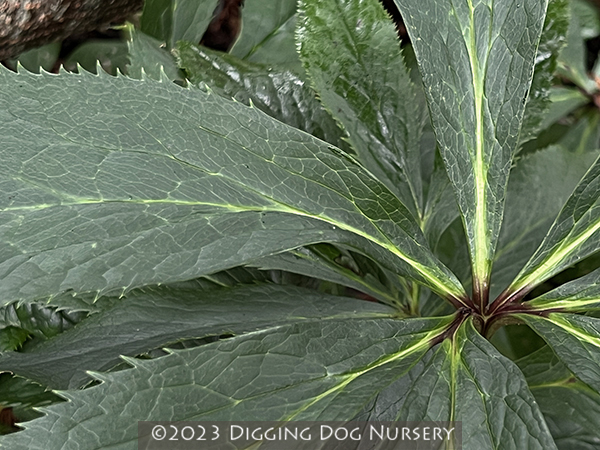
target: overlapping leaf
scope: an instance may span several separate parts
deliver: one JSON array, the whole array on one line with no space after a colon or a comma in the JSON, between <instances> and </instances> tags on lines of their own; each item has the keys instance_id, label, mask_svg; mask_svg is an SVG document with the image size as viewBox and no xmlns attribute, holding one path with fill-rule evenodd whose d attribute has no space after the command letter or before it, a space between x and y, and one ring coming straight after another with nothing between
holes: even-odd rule
<instances>
[{"instance_id":1,"label":"overlapping leaf","mask_svg":"<svg viewBox=\"0 0 600 450\"><path fill-rule=\"evenodd\" d=\"M218 4L218 0L146 0L141 18L141 31L165 43L168 49L174 48L177 41L183 40L195 43L199 42L213 17L215 9Z\"/></svg>"},{"instance_id":2,"label":"overlapping leaf","mask_svg":"<svg viewBox=\"0 0 600 450\"><path fill-rule=\"evenodd\" d=\"M578 312L585 312L600 308L600 268L585 276L565 284L532 300L525 303L527 306L540 311L547 310L556 310Z\"/></svg>"},{"instance_id":3,"label":"overlapping leaf","mask_svg":"<svg viewBox=\"0 0 600 450\"><path fill-rule=\"evenodd\" d=\"M133 293L105 312L95 314L74 328L46 341L27 352L14 352L0 355L0 370L7 370L56 389L79 388L88 378L84 372L105 370L117 364L119 355L135 356L160 346L180 340L251 331L262 328L279 326L300 321L352 317L372 318L393 315L393 310L375 303L348 298L329 296L317 292L299 288L276 286L246 286L233 289L215 289L204 292L194 289L172 289L168 287L149 289Z\"/></svg>"},{"instance_id":4,"label":"overlapping leaf","mask_svg":"<svg viewBox=\"0 0 600 450\"><path fill-rule=\"evenodd\" d=\"M502 218L505 190L512 157L516 149L524 108L533 74L534 60L546 10L546 0L529 0L510 2L499 0L476 0L458 3L445 0L427 0L419 2L395 0L403 16L417 56L440 149L456 193L464 220L473 268L475 301L485 304L493 256Z\"/></svg>"},{"instance_id":5,"label":"overlapping leaf","mask_svg":"<svg viewBox=\"0 0 600 450\"><path fill-rule=\"evenodd\" d=\"M0 112L0 132L7 137L1 151L0 186L5 194L0 200L2 302L24 300L56 294L72 288L76 292L114 290L187 279L246 263L251 259L315 242L349 240L361 248L394 257L392 265L450 298L459 299L465 295L458 281L428 250L418 226L400 202L347 155L317 139L277 121L252 108L197 90L185 90L169 83L85 75L39 76L1 71L0 99L8 108Z\"/></svg>"},{"instance_id":6,"label":"overlapping leaf","mask_svg":"<svg viewBox=\"0 0 600 450\"><path fill-rule=\"evenodd\" d=\"M506 291L502 301L507 301L514 293L525 292L579 260L591 254L600 248L600 162L596 161L583 178L561 211L541 245Z\"/></svg>"},{"instance_id":7,"label":"overlapping leaf","mask_svg":"<svg viewBox=\"0 0 600 450\"><path fill-rule=\"evenodd\" d=\"M543 338L569 370L580 380L588 385L598 393L600 393L600 319L580 315L551 313L544 317L527 314L517 316L529 325Z\"/></svg>"},{"instance_id":8,"label":"overlapping leaf","mask_svg":"<svg viewBox=\"0 0 600 450\"><path fill-rule=\"evenodd\" d=\"M303 248L294 251L263 258L250 264L264 270L282 270L323 280L349 287L373 297L384 303L399 307L402 303L397 290L383 284L376 278L374 273L361 273L358 267L354 268L346 267L338 262L330 255L320 251L316 248ZM390 273L391 278L396 274Z\"/></svg>"},{"instance_id":9,"label":"overlapping leaf","mask_svg":"<svg viewBox=\"0 0 600 450\"><path fill-rule=\"evenodd\" d=\"M600 443L600 395L581 382L574 378L570 371L562 364L547 346L517 362L527 380L530 388L542 412L559 450L595 450Z\"/></svg>"},{"instance_id":10,"label":"overlapping leaf","mask_svg":"<svg viewBox=\"0 0 600 450\"><path fill-rule=\"evenodd\" d=\"M52 307L46 307L36 304L29 304L23 305L11 304L0 309L0 329L11 326L23 329L28 333L45 339L56 335L71 328L85 318L87 314L84 312L78 312L58 311Z\"/></svg>"},{"instance_id":11,"label":"overlapping leaf","mask_svg":"<svg viewBox=\"0 0 600 450\"><path fill-rule=\"evenodd\" d=\"M521 134L519 140L521 145L534 137L547 124L546 113L551 103L551 86L556 69L559 52L564 44L569 22L569 2L565 0L552 0L549 1L543 29L536 56L534 74L525 109Z\"/></svg>"},{"instance_id":12,"label":"overlapping leaf","mask_svg":"<svg viewBox=\"0 0 600 450\"><path fill-rule=\"evenodd\" d=\"M511 177L508 183L505 216L495 256L491 293L494 297L507 287L542 242L554 220L585 173L593 163L598 153L575 154L561 146L554 146L525 156L519 159L511 172Z\"/></svg>"},{"instance_id":13,"label":"overlapping leaf","mask_svg":"<svg viewBox=\"0 0 600 450\"><path fill-rule=\"evenodd\" d=\"M341 148L344 144L341 140L342 132L333 119L323 108L318 101L314 92L303 79L290 70L274 68L237 59L233 56L204 49L182 41L177 47L179 66L185 70L188 79L195 84L205 83L218 93L229 98L233 98L247 105L251 103L265 113L291 126L298 128Z\"/></svg>"},{"instance_id":14,"label":"overlapping leaf","mask_svg":"<svg viewBox=\"0 0 600 450\"><path fill-rule=\"evenodd\" d=\"M585 92L593 92L597 89L594 81L588 75L586 65L586 48L583 33L582 21L593 20L597 13L588 5L583 2L569 1L570 11L570 19L567 36L566 44L560 55L559 62L559 73L574 83Z\"/></svg>"},{"instance_id":15,"label":"overlapping leaf","mask_svg":"<svg viewBox=\"0 0 600 450\"><path fill-rule=\"evenodd\" d=\"M359 417L366 420L462 421L463 449L541 449L550 449L555 447L547 427L523 376L514 363L499 354L474 328L470 320L462 326L451 340L446 340L418 363L411 372L393 384L377 398L376 402L368 406L370 412Z\"/></svg>"},{"instance_id":16,"label":"overlapping leaf","mask_svg":"<svg viewBox=\"0 0 600 450\"><path fill-rule=\"evenodd\" d=\"M294 32L296 24L296 14L297 4L296 0L253 0L245 2L242 15L243 25L239 38L231 51L232 55L250 62L266 64L273 66L284 67L302 73L302 68L296 50L294 38Z\"/></svg>"},{"instance_id":17,"label":"overlapping leaf","mask_svg":"<svg viewBox=\"0 0 600 450\"><path fill-rule=\"evenodd\" d=\"M360 162L372 173L392 190L414 214L421 218L423 213L423 206L419 143L424 120L422 105L417 101L416 88L411 81L400 51L394 26L378 0L361 1L334 0L318 2L300 2L301 21L297 33L301 59L323 104L345 129Z\"/></svg>"},{"instance_id":18,"label":"overlapping leaf","mask_svg":"<svg viewBox=\"0 0 600 450\"><path fill-rule=\"evenodd\" d=\"M139 79L143 78L143 74L157 80L161 80L163 73L171 80L178 80L182 78L180 74L174 58L162 45L160 41L146 34L134 29L132 25L128 25L126 29L128 34L127 47L128 45L129 62L126 72L128 76Z\"/></svg>"},{"instance_id":19,"label":"overlapping leaf","mask_svg":"<svg viewBox=\"0 0 600 450\"><path fill-rule=\"evenodd\" d=\"M25 431L4 437L0 442L0 448L53 450L63 448L66 442L88 442L91 431L101 447L130 448L137 435L137 421L142 420L245 420L260 410L261 420L340 420L357 413L367 401L408 370L429 348L432 339L444 332L450 318L401 321L389 319L340 319L290 325L253 333L192 349L179 351L155 360L128 360L135 368L107 374L93 373L103 384L82 391L62 392L70 401L42 410L46 415L42 418L25 424ZM74 422L71 417L76 412L78 420Z\"/></svg>"}]
</instances>

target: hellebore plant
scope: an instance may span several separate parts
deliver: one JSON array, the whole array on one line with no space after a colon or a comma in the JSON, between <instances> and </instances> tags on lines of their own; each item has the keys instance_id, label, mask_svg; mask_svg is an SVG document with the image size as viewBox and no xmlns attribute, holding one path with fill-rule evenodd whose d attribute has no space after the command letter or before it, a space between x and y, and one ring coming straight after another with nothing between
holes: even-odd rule
<instances>
[{"instance_id":1,"label":"hellebore plant","mask_svg":"<svg viewBox=\"0 0 600 450\"><path fill-rule=\"evenodd\" d=\"M170 43L191 85L182 88L162 74L157 81L138 68L141 79L90 73L50 75L0 69L0 301L3 308L2 343L0 397L15 407L38 406L38 418L21 423L23 430L0 437L0 449L136 448L138 420L401 420L462 421L463 449L514 449L591 448L599 442L598 417L581 419L600 404L600 303L600 269L536 296L536 287L600 249L600 166L593 151L574 154L560 144L517 156L517 152L538 133L550 100L548 93L567 22L567 3L542 0L396 0L413 45L402 52L392 23L377 0L300 0L295 34L303 69L265 69L250 60L203 50L187 42ZM534 330L547 344L515 361L498 350L517 330ZM132 48L144 38L133 36Z\"/></svg>"}]
</instances>

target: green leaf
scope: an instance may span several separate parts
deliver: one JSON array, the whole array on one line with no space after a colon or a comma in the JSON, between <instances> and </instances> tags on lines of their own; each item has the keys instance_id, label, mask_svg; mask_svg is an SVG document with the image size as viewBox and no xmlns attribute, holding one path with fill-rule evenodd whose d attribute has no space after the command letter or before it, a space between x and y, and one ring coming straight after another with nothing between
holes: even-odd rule
<instances>
[{"instance_id":1,"label":"green leaf","mask_svg":"<svg viewBox=\"0 0 600 450\"><path fill-rule=\"evenodd\" d=\"M273 68L240 60L230 55L204 49L185 42L180 42L177 47L177 55L179 66L186 71L187 78L194 84L207 83L216 93L236 100L247 105L251 104L272 117L296 128L303 130L340 148L346 145L342 140L342 132L333 119L323 108L317 99L314 92L303 79L291 71L284 69Z\"/></svg>"},{"instance_id":2,"label":"green leaf","mask_svg":"<svg viewBox=\"0 0 600 450\"><path fill-rule=\"evenodd\" d=\"M520 314L516 316L533 328L546 342L570 371L580 380L588 385L598 393L600 393L600 319L573 314L557 313L550 313L544 317L528 314Z\"/></svg>"},{"instance_id":3,"label":"green leaf","mask_svg":"<svg viewBox=\"0 0 600 450\"><path fill-rule=\"evenodd\" d=\"M446 340L418 363L410 373L390 386L381 396L383 403L368 406L375 412L364 419L371 420L432 421L462 421L462 448L466 450L506 449L538 449L542 450L556 448L543 417L532 395L522 374L514 363L499 354L473 327L469 319L457 332L453 338ZM395 390L401 395L386 395Z\"/></svg>"},{"instance_id":4,"label":"green leaf","mask_svg":"<svg viewBox=\"0 0 600 450\"><path fill-rule=\"evenodd\" d=\"M127 43L129 55L129 63L126 70L127 75L137 79L142 79L144 74L156 80L160 81L163 73L171 80L183 80L174 57L166 50L161 42L142 32L137 30L130 24L126 28L128 38Z\"/></svg>"},{"instance_id":5,"label":"green leaf","mask_svg":"<svg viewBox=\"0 0 600 450\"><path fill-rule=\"evenodd\" d=\"M593 253L600 248L600 208L598 207L600 191L600 163L598 159L585 175L559 214L543 242L513 282L495 302L494 308L508 302L515 296L521 296L550 277L583 258Z\"/></svg>"},{"instance_id":6,"label":"green leaf","mask_svg":"<svg viewBox=\"0 0 600 450\"><path fill-rule=\"evenodd\" d=\"M401 54L394 25L378 0L359 1L349 0L328 0L316 2L300 2L301 21L297 33L301 59L324 106L339 122L347 132L349 141L357 154L357 159L378 179L385 183L417 217L421 218L423 207L419 143L424 120L424 112L417 100L416 89L411 80Z\"/></svg>"},{"instance_id":7,"label":"green leaf","mask_svg":"<svg viewBox=\"0 0 600 450\"><path fill-rule=\"evenodd\" d=\"M542 129L546 129L560 119L566 116L578 108L588 103L589 101L588 97L576 88L560 86L555 86L550 88L549 97L551 103L540 127Z\"/></svg>"},{"instance_id":8,"label":"green leaf","mask_svg":"<svg viewBox=\"0 0 600 450\"><path fill-rule=\"evenodd\" d=\"M434 167L430 180L425 211L423 218L423 229L431 248L436 248L442 235L448 228L460 215L459 209L441 155L436 150L434 161Z\"/></svg>"},{"instance_id":9,"label":"green leaf","mask_svg":"<svg viewBox=\"0 0 600 450\"><path fill-rule=\"evenodd\" d=\"M559 144L569 149L574 153L580 154L589 153L597 153L600 146L600 115L598 109L592 108L587 108L581 112L575 123L571 123L569 127L563 131L563 135L560 140Z\"/></svg>"},{"instance_id":10,"label":"green leaf","mask_svg":"<svg viewBox=\"0 0 600 450\"><path fill-rule=\"evenodd\" d=\"M1 328L0 329L0 352L11 351L15 350L22 346L25 341L29 338L29 333L23 329L12 326L6 326Z\"/></svg>"},{"instance_id":11,"label":"green leaf","mask_svg":"<svg viewBox=\"0 0 600 450\"><path fill-rule=\"evenodd\" d=\"M571 17L568 29L566 44L560 54L558 62L558 73L574 83L585 92L590 93L597 91L596 84L588 75L586 67L586 49L581 24L589 17L593 17L597 13L592 9L581 8L582 2L571 1L570 4Z\"/></svg>"},{"instance_id":12,"label":"green leaf","mask_svg":"<svg viewBox=\"0 0 600 450\"><path fill-rule=\"evenodd\" d=\"M534 331L528 326L521 324L512 324L502 327L495 331L490 339L491 342L496 348L500 352L505 356L514 361L530 354L545 346L544 340Z\"/></svg>"},{"instance_id":13,"label":"green leaf","mask_svg":"<svg viewBox=\"0 0 600 450\"><path fill-rule=\"evenodd\" d=\"M5 62L6 66L14 70L17 68L17 63L21 64L24 67L30 72L39 73L41 69L50 72L58 59L61 47L61 42L55 42L43 46L26 51L21 54L15 59L9 60Z\"/></svg>"},{"instance_id":14,"label":"green leaf","mask_svg":"<svg viewBox=\"0 0 600 450\"><path fill-rule=\"evenodd\" d=\"M5 373L0 373L0 405L6 407L21 408L42 407L58 401L62 401L62 399L42 386L24 378Z\"/></svg>"},{"instance_id":15,"label":"green leaf","mask_svg":"<svg viewBox=\"0 0 600 450\"><path fill-rule=\"evenodd\" d=\"M294 34L296 19L297 0L281 0L277 1L267 0L249 0L245 2L242 15L243 25L239 38L231 51L232 55L251 62L273 65L296 66L301 70L297 54L295 50Z\"/></svg>"},{"instance_id":16,"label":"green leaf","mask_svg":"<svg viewBox=\"0 0 600 450\"><path fill-rule=\"evenodd\" d=\"M2 237L0 269L2 302L37 299L72 289L77 292L124 290L140 286L189 279L243 264L253 259L317 242L351 241L365 252L384 255L373 259L392 260L392 269L408 274L457 304L466 296L457 279L429 252L418 226L398 200L343 152L305 133L278 122L257 110L195 89L190 91L169 83L87 75L39 76L0 71L0 101L9 107L0 112L0 133L7 137L1 150L0 185L7 194L0 199L0 221Z\"/></svg>"},{"instance_id":17,"label":"green leaf","mask_svg":"<svg viewBox=\"0 0 600 450\"><path fill-rule=\"evenodd\" d=\"M169 50L175 47L176 41L183 40L195 43L199 42L212 18L219 0L146 0L141 18L141 31L166 44Z\"/></svg>"},{"instance_id":18,"label":"green leaf","mask_svg":"<svg viewBox=\"0 0 600 450\"><path fill-rule=\"evenodd\" d=\"M47 307L37 304L28 304L22 305L13 304L0 308L0 329L9 326L20 328L37 337L44 339L49 338L61 333L66 330L71 328L85 318L87 313L81 312L57 311L56 307Z\"/></svg>"},{"instance_id":19,"label":"green leaf","mask_svg":"<svg viewBox=\"0 0 600 450\"><path fill-rule=\"evenodd\" d=\"M560 210L565 204L573 190L596 158L597 152L593 154L575 154L562 146L553 146L519 158L512 170L508 185L504 219L494 263L491 294L495 298L512 281L543 240Z\"/></svg>"},{"instance_id":20,"label":"green leaf","mask_svg":"<svg viewBox=\"0 0 600 450\"><path fill-rule=\"evenodd\" d=\"M562 364L548 346L516 362L526 377L530 388L543 414L559 450L595 450L600 442L600 395L596 393L587 386L574 378L570 371Z\"/></svg>"},{"instance_id":21,"label":"green leaf","mask_svg":"<svg viewBox=\"0 0 600 450\"><path fill-rule=\"evenodd\" d=\"M546 7L546 0L475 0L459 3L443 0L426 0L419 2L395 0L405 21L420 66L434 126L442 155L457 196L467 235L473 269L474 301L480 305L486 304L491 267L502 218L505 191L512 157L516 149L525 103L532 78L537 44L540 38Z\"/></svg>"},{"instance_id":22,"label":"green leaf","mask_svg":"<svg viewBox=\"0 0 600 450\"><path fill-rule=\"evenodd\" d=\"M348 298L330 296L309 290L287 286L247 286L233 289L214 289L204 292L193 289L149 288L134 292L106 311L89 317L76 327L38 345L31 351L0 354L0 367L55 389L72 389L80 387L87 381L86 371L100 371L109 369L119 362L119 355L135 356L158 347L186 339L245 332L302 321L350 317L369 318L391 316L395 312L387 307L374 303Z\"/></svg>"},{"instance_id":23,"label":"green leaf","mask_svg":"<svg viewBox=\"0 0 600 450\"><path fill-rule=\"evenodd\" d=\"M587 275L565 284L523 304L529 307L540 311L549 310L557 310L575 312L585 312L600 308L600 269L598 269Z\"/></svg>"},{"instance_id":24,"label":"green leaf","mask_svg":"<svg viewBox=\"0 0 600 450\"><path fill-rule=\"evenodd\" d=\"M153 360L126 359L134 368L106 374L92 373L102 384L84 390L59 392L70 401L41 410L47 415L40 419L24 424L26 430L0 439L0 448L36 450L62 449L66 442L86 442L92 432L99 448L123 448L137 437L137 422L141 420L245 420L260 411L261 420L338 420L350 417L381 390L410 369L448 325L450 318L404 320L360 318L318 321L273 328L186 350L176 351L164 357ZM76 412L78 421L71 419Z\"/></svg>"},{"instance_id":25,"label":"green leaf","mask_svg":"<svg viewBox=\"0 0 600 450\"><path fill-rule=\"evenodd\" d=\"M545 128L546 112L551 104L552 83L557 66L558 55L565 42L569 23L569 0L550 0L548 6L543 29L535 60L534 74L526 106L524 115L519 147L524 143L535 137L540 130Z\"/></svg>"},{"instance_id":26,"label":"green leaf","mask_svg":"<svg viewBox=\"0 0 600 450\"><path fill-rule=\"evenodd\" d=\"M115 75L119 72L125 73L126 67L129 62L127 43L117 39L107 39L91 40L86 41L73 50L64 61L63 65L66 70L73 71L79 70L77 66L79 65L84 69L95 74L99 66L108 73Z\"/></svg>"},{"instance_id":27,"label":"green leaf","mask_svg":"<svg viewBox=\"0 0 600 450\"><path fill-rule=\"evenodd\" d=\"M320 250L318 246L314 246L263 258L251 264L263 270L282 270L315 278L328 281L352 288L360 292L367 294L384 303L398 308L402 304L397 290L385 285L371 273L362 273L358 267L354 268L345 267L337 260L347 256L339 253L335 256ZM395 274L389 273L391 279ZM356 261L351 262L356 266Z\"/></svg>"}]
</instances>

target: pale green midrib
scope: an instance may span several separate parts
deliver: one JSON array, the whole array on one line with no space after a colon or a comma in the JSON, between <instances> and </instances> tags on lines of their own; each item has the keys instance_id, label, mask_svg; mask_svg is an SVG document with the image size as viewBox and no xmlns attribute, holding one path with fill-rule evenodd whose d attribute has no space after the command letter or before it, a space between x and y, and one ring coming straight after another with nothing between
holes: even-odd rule
<instances>
[{"instance_id":1,"label":"pale green midrib","mask_svg":"<svg viewBox=\"0 0 600 450\"><path fill-rule=\"evenodd\" d=\"M359 208L354 201L331 187L317 181L304 177L302 174L294 172L262 157L240 143L233 141L228 137L220 134L212 130L199 126L199 128L209 133L216 135L241 148L245 151L268 162L274 163L279 168L313 183L317 184L325 189L330 190L343 198L353 204L356 209L385 239L387 243L378 240L360 230L347 225L338 223L329 219L319 218L322 220L359 235L379 245L398 257L403 260L419 273L434 287L443 295L449 295L459 300L463 297L463 293L460 284L449 286L443 283L429 272L426 267L410 258L402 252L380 228L380 227ZM290 207L248 186L243 184L238 180L218 174L237 184L251 190L261 196L288 208ZM407 233L406 236L421 248L421 244L415 241L415 238ZM390 221L397 225L396 221L393 220L388 211L383 208L386 213ZM300 215L304 215L310 217L320 217L301 212ZM390 192L393 197L397 199L395 195ZM376 177L371 177L376 181Z\"/></svg>"},{"instance_id":2,"label":"pale green midrib","mask_svg":"<svg viewBox=\"0 0 600 450\"><path fill-rule=\"evenodd\" d=\"M484 282L488 279L489 266L488 262L489 248L489 237L487 233L487 199L485 182L486 178L486 169L484 159L483 118L483 81L481 77L477 53L475 34L474 11L472 0L468 0L469 11L470 39L468 46L469 59L472 70L476 120L476 143L474 167L474 173L476 198L475 222L474 233L475 242L471 243L476 247L472 251L474 255L473 267L474 279Z\"/></svg>"},{"instance_id":3,"label":"pale green midrib","mask_svg":"<svg viewBox=\"0 0 600 450\"><path fill-rule=\"evenodd\" d=\"M458 358L460 354L460 350L456 346L457 333L454 334L451 340L450 351L450 385L451 397L450 414L449 421L454 423L456 416L456 408L457 400L456 402L457 386Z\"/></svg>"},{"instance_id":4,"label":"pale green midrib","mask_svg":"<svg viewBox=\"0 0 600 450\"><path fill-rule=\"evenodd\" d=\"M596 231L600 230L600 219L598 219L594 225L581 234L569 244L565 246L564 244L568 242L568 238L564 240L562 245L551 255L535 270L529 275L517 280L510 288L513 291L517 291L527 286L531 286L543 280L557 268L561 262L567 258L592 236Z\"/></svg>"},{"instance_id":5,"label":"pale green midrib","mask_svg":"<svg viewBox=\"0 0 600 450\"><path fill-rule=\"evenodd\" d=\"M551 316L542 319L548 321L561 328L570 334L575 336L580 340L600 349L600 338L596 338L576 328L572 325L563 323L562 321Z\"/></svg>"},{"instance_id":6,"label":"pale green midrib","mask_svg":"<svg viewBox=\"0 0 600 450\"><path fill-rule=\"evenodd\" d=\"M574 377L570 376L568 377L557 381L545 383L543 384L534 385L528 384L528 386L530 390L556 387L565 388L570 385L573 385L572 381Z\"/></svg>"},{"instance_id":7,"label":"pale green midrib","mask_svg":"<svg viewBox=\"0 0 600 450\"><path fill-rule=\"evenodd\" d=\"M262 207L258 211L273 211L286 212L313 218L329 223L342 229L358 235L384 248L404 261L420 274L426 280L443 296L448 295L459 300L464 296L460 284L453 283L451 279L449 285L442 282L448 276L435 277L435 271L430 272L427 267L415 261L402 252L380 228L377 224L360 209L353 200L329 186L312 179L306 178L302 174L294 172L267 159L238 142L209 128L199 125L198 128L209 134L214 135L259 158L266 162L274 164L281 169L293 175L304 179L308 182L314 183L339 195L354 206L355 210L371 224L385 240L385 242L351 226L336 221L328 217L310 214L293 208L235 179L220 173L215 173L194 165L177 157L157 138L137 122L138 127L154 138L157 143L164 149L166 154L156 155L168 158L212 176L220 176L235 184L260 196L275 204L282 206L282 210L269 210ZM67 137L55 131L58 136L72 143L77 143ZM406 237L414 242L417 246L422 247L414 238L406 233ZM396 221L392 219L387 210L383 208L391 222L397 225ZM102 200L93 199L94 203ZM397 197L390 192L391 196ZM210 206L210 204L200 204Z\"/></svg>"},{"instance_id":8,"label":"pale green midrib","mask_svg":"<svg viewBox=\"0 0 600 450\"><path fill-rule=\"evenodd\" d=\"M431 346L432 339L436 338L446 330L447 326L445 325L429 332L419 341L406 349L389 355L370 366L364 369L348 374L337 375L343 379L336 385L319 395L285 418L284 421L289 421L326 397L339 391L356 379L364 374L384 365L404 357L409 354L419 352L422 348Z\"/></svg>"},{"instance_id":9,"label":"pale green midrib","mask_svg":"<svg viewBox=\"0 0 600 450\"><path fill-rule=\"evenodd\" d=\"M316 219L330 224L344 230L360 236L386 249L404 261L412 267L441 292L449 294L457 298L461 298L461 293L450 289L450 287L440 282L438 278L429 273L426 267L406 255L390 242L381 240L363 231L325 216L309 214L305 212L280 203L275 203L275 200L270 199L276 207L267 206L259 207L251 207L240 205L228 205L206 202L202 202L155 200L113 200L81 199L80 201L71 203L52 204L48 204L25 207L7 208L0 210L0 213L6 211L17 211L38 210L46 208L61 206L79 206L91 204L121 203L144 204L173 204L187 206L210 206L227 209L231 212L246 212L251 211L262 212L277 212L293 214Z\"/></svg>"},{"instance_id":10,"label":"pale green midrib","mask_svg":"<svg viewBox=\"0 0 600 450\"><path fill-rule=\"evenodd\" d=\"M560 308L562 310L577 310L583 307L600 303L600 295L595 298L588 298L576 299L567 297L559 299L549 300L539 299L537 302L535 299L524 304L529 305L536 311L542 311L550 309Z\"/></svg>"}]
</instances>

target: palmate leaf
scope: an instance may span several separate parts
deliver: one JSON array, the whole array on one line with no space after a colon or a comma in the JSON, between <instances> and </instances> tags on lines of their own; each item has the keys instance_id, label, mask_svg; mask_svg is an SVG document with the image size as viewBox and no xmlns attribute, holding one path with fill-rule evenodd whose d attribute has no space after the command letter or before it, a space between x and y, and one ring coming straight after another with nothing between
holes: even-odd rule
<instances>
[{"instance_id":1,"label":"palmate leaf","mask_svg":"<svg viewBox=\"0 0 600 450\"><path fill-rule=\"evenodd\" d=\"M596 450L600 444L600 395L575 378L569 370L560 361L547 345L541 349L528 356L517 361L542 412L559 450Z\"/></svg>"},{"instance_id":2,"label":"palmate leaf","mask_svg":"<svg viewBox=\"0 0 600 450\"><path fill-rule=\"evenodd\" d=\"M385 183L419 219L423 218L423 206L419 143L424 120L424 111L417 99L416 89L411 80L400 51L395 29L383 7L377 0L352 1L348 0L316 1L300 2L301 21L297 33L300 56L323 105L339 122L347 132L349 141L357 154L357 159L377 178Z\"/></svg>"},{"instance_id":3,"label":"palmate leaf","mask_svg":"<svg viewBox=\"0 0 600 450\"><path fill-rule=\"evenodd\" d=\"M368 406L371 412L360 416L361 420L462 421L463 450L501 449L506 450L537 449L542 450L556 448L543 417L532 395L522 374L514 363L502 356L474 328L469 319L459 329L452 339L446 340L419 362L410 373L397 381L381 394L375 403Z\"/></svg>"},{"instance_id":4,"label":"palmate leaf","mask_svg":"<svg viewBox=\"0 0 600 450\"><path fill-rule=\"evenodd\" d=\"M528 292L534 287L579 260L597 251L600 247L600 209L599 205L600 191L600 163L598 159L585 175L561 211L541 245L512 283L492 305L492 310L509 301L516 296L521 296Z\"/></svg>"},{"instance_id":5,"label":"palmate leaf","mask_svg":"<svg viewBox=\"0 0 600 450\"><path fill-rule=\"evenodd\" d=\"M30 351L0 354L0 370L12 372L55 389L76 389L89 380L85 372L106 370L118 363L120 355L134 356L179 340L253 331L257 329L304 321L350 317L367 319L394 315L394 311L382 305L349 298L329 296L301 288L268 285L264 286L247 286L230 289L214 289L204 292L197 289L149 288L132 293L108 310L91 316L76 327L38 345Z\"/></svg>"},{"instance_id":6,"label":"palmate leaf","mask_svg":"<svg viewBox=\"0 0 600 450\"><path fill-rule=\"evenodd\" d=\"M65 448L66 442L89 442L90 435L101 448L129 449L135 446L138 420L246 420L260 410L262 420L343 420L359 411L366 402L404 373L429 349L432 340L444 332L452 318L400 320L389 319L343 319L309 322L273 328L186 350L176 351L164 357L153 360L126 359L134 368L106 374L92 373L94 377L102 381L100 385L80 391L59 392L70 401L43 410L45 417L24 424L26 430L0 439L0 448L15 450L49 450ZM76 411L77 421L71 419Z\"/></svg>"},{"instance_id":7,"label":"palmate leaf","mask_svg":"<svg viewBox=\"0 0 600 450\"><path fill-rule=\"evenodd\" d=\"M0 133L6 137L1 153L0 186L6 194L0 199L1 277L0 293L3 303L45 297L71 289L77 292L115 290L188 279L242 264L252 259L315 242L349 240L365 251L382 254L374 260L388 259L395 270L408 274L457 304L466 296L459 282L428 250L422 233L404 206L383 186L340 150L245 106L199 90L182 89L170 83L86 75L39 76L0 71L0 100L8 107L0 112Z\"/></svg>"},{"instance_id":8,"label":"palmate leaf","mask_svg":"<svg viewBox=\"0 0 600 450\"><path fill-rule=\"evenodd\" d=\"M535 330L546 342L570 371L580 380L585 383L596 392L600 394L600 319L580 315L570 314L550 313L543 317L530 314L516 315Z\"/></svg>"},{"instance_id":9,"label":"palmate leaf","mask_svg":"<svg viewBox=\"0 0 600 450\"><path fill-rule=\"evenodd\" d=\"M502 218L504 198L510 164L517 145L523 112L533 74L534 60L546 9L546 0L529 0L509 2L502 0L472 0L461 2L430 0L419 1L395 0L405 21L420 67L434 127L444 161L457 196L467 235L473 269L474 302L482 306L486 304L491 267Z\"/></svg>"}]
</instances>

